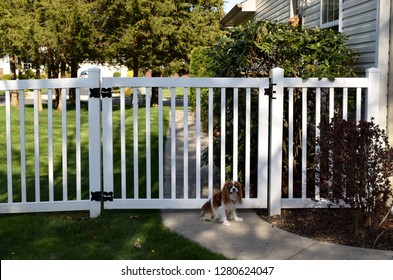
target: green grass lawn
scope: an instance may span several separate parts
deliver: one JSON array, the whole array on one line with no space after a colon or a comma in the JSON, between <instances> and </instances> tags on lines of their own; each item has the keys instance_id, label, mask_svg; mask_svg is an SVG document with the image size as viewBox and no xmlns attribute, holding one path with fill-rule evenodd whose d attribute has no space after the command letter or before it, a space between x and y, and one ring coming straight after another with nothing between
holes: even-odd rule
<instances>
[{"instance_id":1,"label":"green grass lawn","mask_svg":"<svg viewBox=\"0 0 393 280\"><path fill-rule=\"evenodd\" d=\"M159 211L155 210L134 211L130 210L104 211L100 217L93 219L88 218L88 213L81 212L35 214L16 214L0 216L0 259L71 259L96 259L111 260L128 259L132 260L155 259L226 259L221 255L215 254L201 247L196 243L171 232L166 227L162 225Z\"/></svg>"},{"instance_id":2,"label":"green grass lawn","mask_svg":"<svg viewBox=\"0 0 393 280\"><path fill-rule=\"evenodd\" d=\"M25 106L26 168L27 201L34 201L35 197L34 132L34 109L30 106ZM20 110L12 107L11 114L12 163L13 174L12 179L14 192L13 193L13 199L16 203L21 201L21 192L20 188L21 184L20 135ZM46 202L49 198L48 154L48 113L46 107L39 115L39 127L40 173L41 200ZM73 200L76 196L76 147L76 121L75 110L69 109L67 112L67 139L68 199ZM61 113L53 109L53 150L54 180L54 192L55 200L62 200L62 132ZM88 199L89 190L88 157L88 116L87 105L81 108L81 140L82 190L83 198ZM7 181L6 140L5 107L0 105L0 202L6 202Z\"/></svg>"},{"instance_id":3,"label":"green grass lawn","mask_svg":"<svg viewBox=\"0 0 393 280\"><path fill-rule=\"evenodd\" d=\"M169 231L161 222L160 212L156 210L104 210L100 217L90 220L88 212L71 212L0 215L0 259L224 259L224 256L210 252L197 244ZM28 201L34 201L34 155L33 108L26 106L26 167L27 195ZM75 166L75 110L69 108L67 115L68 199L74 199L76 195L75 188L76 177ZM39 114L40 124L40 172L41 200L48 200L48 177L47 108ZM61 117L61 113L53 110L53 119L55 199L62 200ZM12 144L14 201L21 201L20 181L19 109L12 109ZM81 107L82 177L82 197L89 200L88 177L88 115L87 106ZM7 185L5 107L0 105L0 203L7 201ZM157 153L158 145L158 108L151 108L152 116L152 172L151 176L153 197L158 193L158 157ZM113 111L114 131L114 170L115 196L120 190L120 112L115 106ZM127 195L133 193L132 130L132 108L126 108L127 164ZM140 194L144 197L143 185L145 181L145 159L146 155L144 142L145 132L145 108L141 108L138 115L139 133L139 158ZM168 107L164 112L165 117L164 132L168 125Z\"/></svg>"},{"instance_id":4,"label":"green grass lawn","mask_svg":"<svg viewBox=\"0 0 393 280\"><path fill-rule=\"evenodd\" d=\"M76 182L77 178L76 171L76 117L75 110L68 108L67 113L67 167L68 199L72 200L76 198ZM34 111L32 107L26 105L25 112L26 152L26 169L27 201L35 201L35 181L34 172L35 168L34 157ZM53 109L53 128L54 192L55 200L62 200L63 191L62 160L62 118L61 113ZM13 108L11 112L12 148L12 166L13 172L12 181L14 189L13 198L15 202L21 202L21 188L20 131L20 110ZM39 131L40 141L39 145L40 153L40 187L41 201L47 201L49 196L48 185L49 185L48 166L48 116L46 107L39 115L40 126ZM146 144L145 140L146 134L146 108L138 108L138 145L139 191L141 199L146 197ZM89 199L89 172L88 121L87 104L81 107L81 141L82 199ZM120 198L121 182L120 111L118 106L113 105L113 126L114 176L115 196ZM133 171L134 167L133 156L133 108L126 108L126 167L127 197L133 197ZM158 107L151 108L151 159L152 171L151 175L152 189L152 197L158 197ZM0 202L7 202L7 179L5 106L0 106ZM169 108L164 108L164 132L167 128Z\"/></svg>"}]
</instances>

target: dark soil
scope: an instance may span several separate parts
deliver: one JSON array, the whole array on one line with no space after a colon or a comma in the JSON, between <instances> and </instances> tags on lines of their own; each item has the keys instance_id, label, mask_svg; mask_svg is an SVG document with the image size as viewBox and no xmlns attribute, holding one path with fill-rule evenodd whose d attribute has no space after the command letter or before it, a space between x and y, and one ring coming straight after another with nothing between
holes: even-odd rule
<instances>
[{"instance_id":1,"label":"dark soil","mask_svg":"<svg viewBox=\"0 0 393 280\"><path fill-rule=\"evenodd\" d=\"M258 210L257 213L261 218L267 221L272 225L287 231L317 240L322 241L330 242L343 245L386 250L393 250L393 215L389 215L381 226L377 226L370 228L356 226L356 212L350 209L284 209L280 216L269 216L266 210Z\"/></svg>"}]
</instances>

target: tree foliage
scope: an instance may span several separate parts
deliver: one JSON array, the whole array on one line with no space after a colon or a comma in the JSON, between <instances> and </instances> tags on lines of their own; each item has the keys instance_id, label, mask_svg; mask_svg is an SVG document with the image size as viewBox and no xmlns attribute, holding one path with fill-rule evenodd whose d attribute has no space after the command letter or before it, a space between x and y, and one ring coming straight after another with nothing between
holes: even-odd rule
<instances>
[{"instance_id":1,"label":"tree foliage","mask_svg":"<svg viewBox=\"0 0 393 280\"><path fill-rule=\"evenodd\" d=\"M55 0L51 1L39 0L13 0L0 2L0 55L9 54L27 62L32 62L37 69L43 64L47 65L48 77L65 76L66 71L70 71L72 77L76 77L78 64L87 61L105 62L125 65L134 70L134 75L138 75L139 70L151 69L155 75L161 75L164 71L168 74L177 73L183 74L188 73L189 65L189 55L194 47L210 45L216 36L221 33L219 21L223 14L223 0L192 0L188 1L172 0L136 0L132 1L112 0Z\"/></svg>"},{"instance_id":2,"label":"tree foliage","mask_svg":"<svg viewBox=\"0 0 393 280\"><path fill-rule=\"evenodd\" d=\"M135 76L147 69L153 70L156 75L167 73L188 73L189 63L189 56L193 47L211 45L215 37L221 33L219 21L223 14L223 0L204 1L200 0L187 1L173 0L146 0L124 1L116 0L110 1L97 0L97 11L107 15L97 21L97 29L102 31L100 39L102 59L125 65L133 70Z\"/></svg>"},{"instance_id":3,"label":"tree foliage","mask_svg":"<svg viewBox=\"0 0 393 280\"><path fill-rule=\"evenodd\" d=\"M1 29L0 38L3 43L0 47L0 54L11 54L26 62L30 62L36 65L46 64L48 67L48 76L55 77L59 72L61 68L61 64L71 66L82 62L93 55L94 49L93 38L95 35L95 31L91 26L92 15L91 14L93 5L87 1L75 0L66 1L62 0L45 1L41 0L14 0L1 2L2 15L0 18L0 25Z\"/></svg>"},{"instance_id":4,"label":"tree foliage","mask_svg":"<svg viewBox=\"0 0 393 280\"><path fill-rule=\"evenodd\" d=\"M345 77L355 75L353 68L355 57L353 52L345 47L347 38L344 34L329 29L309 28L282 23L274 23L267 21L256 21L229 30L227 35L211 48L207 54L215 63L210 65L211 70L218 76L235 77L269 77L271 69L278 67L284 68L285 76L306 78L313 77L324 78Z\"/></svg>"}]
</instances>

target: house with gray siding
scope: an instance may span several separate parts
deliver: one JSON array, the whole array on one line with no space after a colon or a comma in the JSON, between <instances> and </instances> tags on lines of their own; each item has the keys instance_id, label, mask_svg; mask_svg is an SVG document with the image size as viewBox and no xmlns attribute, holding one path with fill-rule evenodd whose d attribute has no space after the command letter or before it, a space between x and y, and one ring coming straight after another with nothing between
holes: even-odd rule
<instances>
[{"instance_id":1,"label":"house with gray siding","mask_svg":"<svg viewBox=\"0 0 393 280\"><path fill-rule=\"evenodd\" d=\"M381 127L387 127L390 141L393 145L393 63L389 63L393 56L393 19L393 5L390 0L247 0L239 3L226 14L221 23L226 28L242 24L252 19L266 20L280 22L286 22L294 16L299 16L303 25L309 27L330 28L346 34L349 38L347 46L359 55L357 69L358 73L364 73L367 68L376 67L380 72L380 122ZM243 12L243 8L247 7L247 12Z\"/></svg>"}]
</instances>

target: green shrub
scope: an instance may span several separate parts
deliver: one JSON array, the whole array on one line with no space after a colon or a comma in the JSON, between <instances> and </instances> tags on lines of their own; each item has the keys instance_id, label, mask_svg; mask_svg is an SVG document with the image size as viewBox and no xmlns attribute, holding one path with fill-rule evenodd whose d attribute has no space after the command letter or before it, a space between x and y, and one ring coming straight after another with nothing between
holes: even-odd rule
<instances>
[{"instance_id":1,"label":"green shrub","mask_svg":"<svg viewBox=\"0 0 393 280\"><path fill-rule=\"evenodd\" d=\"M274 23L267 21L255 21L242 26L236 27L230 30L227 35L211 48L208 55L211 63L208 70L216 76L237 77L269 77L271 69L278 67L284 68L285 76L306 78L311 77L328 78L354 76L353 68L355 57L352 51L346 48L344 44L348 39L344 34L329 29L309 28L281 23Z\"/></svg>"},{"instance_id":2,"label":"green shrub","mask_svg":"<svg viewBox=\"0 0 393 280\"><path fill-rule=\"evenodd\" d=\"M267 21L256 21L231 29L213 46L205 50L196 52L193 57L199 66L195 71L199 75L204 74L216 77L270 77L272 68L279 67L284 68L285 76L306 78L310 77L327 78L354 76L354 65L356 57L353 52L347 49L345 45L347 38L344 34L327 29L311 29L280 23L274 23ZM301 93L300 89L294 89L294 118L295 176L301 178L301 114L302 106ZM257 176L253 176L257 172L258 139L257 135L258 123L257 107L258 103L258 92L252 92L251 111L251 147L255 147L251 151L251 184L256 185ZM232 178L231 162L233 150L233 132L232 127L233 97L232 90L228 89L226 95L226 117L227 123L226 134L226 157L227 161L226 168L227 177ZM243 159L245 154L245 93L240 88L239 93L239 141L238 145L239 163L238 176L241 180L245 172ZM215 125L214 129L219 135L220 129L220 93L215 93L214 98ZM284 144L283 150L284 154L284 163L283 170L287 170L288 164L287 144ZM207 119L207 106L202 106L201 113L203 119ZM215 165L220 168L219 152L215 152ZM288 119L284 116L284 135L287 135ZM215 142L215 151L220 151L220 144L219 139ZM315 101L309 100L310 108L314 107L310 103ZM195 70L192 66L190 72ZM208 98L202 94L203 99Z\"/></svg>"}]
</instances>

